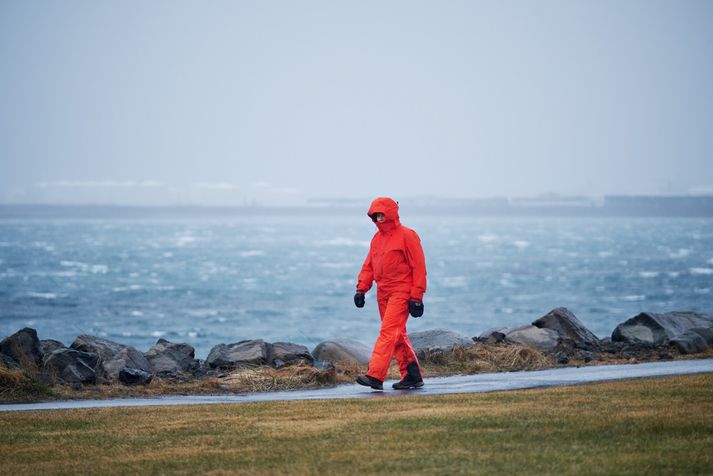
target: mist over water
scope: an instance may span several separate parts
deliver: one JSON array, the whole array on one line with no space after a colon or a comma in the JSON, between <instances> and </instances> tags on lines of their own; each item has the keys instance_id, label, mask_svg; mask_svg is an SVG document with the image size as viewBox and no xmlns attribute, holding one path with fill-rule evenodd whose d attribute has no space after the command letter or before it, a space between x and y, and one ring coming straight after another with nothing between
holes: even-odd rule
<instances>
[{"instance_id":1,"label":"mist over water","mask_svg":"<svg viewBox=\"0 0 713 476\"><path fill-rule=\"evenodd\" d=\"M352 300L356 278L375 228L366 217L360 220L313 216L294 218L287 217L218 219L124 220L0 220L0 335L8 335L25 326L37 328L41 339L58 339L69 345L78 334L88 333L135 346L144 352L160 338L193 344L198 358L205 358L212 345L256 338L301 343L311 348L324 339L346 337L371 345L377 336L379 320L372 290L365 309L355 309ZM427 259L428 279L424 318L409 320L409 332L444 326L472 337L491 327L527 324L557 306L567 306L599 337L609 336L615 325L641 311L713 310L713 220L663 218L631 219L404 217L403 223L419 232Z\"/></svg>"}]
</instances>

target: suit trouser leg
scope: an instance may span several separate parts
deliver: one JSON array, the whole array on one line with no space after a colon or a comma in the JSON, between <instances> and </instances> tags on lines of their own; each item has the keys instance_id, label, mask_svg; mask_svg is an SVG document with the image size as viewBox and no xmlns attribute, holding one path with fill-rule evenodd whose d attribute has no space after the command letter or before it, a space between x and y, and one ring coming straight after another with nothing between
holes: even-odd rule
<instances>
[{"instance_id":1,"label":"suit trouser leg","mask_svg":"<svg viewBox=\"0 0 713 476\"><path fill-rule=\"evenodd\" d=\"M385 380L391 360L395 354L403 377L409 363L413 362L416 357L406 335L406 324L408 317L408 296L392 295L387 298L378 299L381 318L381 329L373 350L367 374L382 381Z\"/></svg>"}]
</instances>

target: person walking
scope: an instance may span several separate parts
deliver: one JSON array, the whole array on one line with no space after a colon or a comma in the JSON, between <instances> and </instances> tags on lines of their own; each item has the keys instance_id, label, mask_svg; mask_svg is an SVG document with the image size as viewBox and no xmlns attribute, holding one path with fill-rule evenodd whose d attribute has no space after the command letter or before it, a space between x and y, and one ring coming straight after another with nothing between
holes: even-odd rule
<instances>
[{"instance_id":1,"label":"person walking","mask_svg":"<svg viewBox=\"0 0 713 476\"><path fill-rule=\"evenodd\" d=\"M357 383L381 391L392 357L396 357L401 375L401 380L393 385L393 389L415 389L424 385L418 360L407 335L406 326L409 314L414 317L421 317L424 311L423 298L427 286L425 259L419 236L414 230L401 225L398 213L398 203L387 197L379 197L372 202L367 214L376 225L378 229L371 241L369 252L360 271L354 301L357 308L364 308L365 296L376 280L377 290L377 300L381 321L380 333L374 346L367 373L356 378Z\"/></svg>"}]
</instances>

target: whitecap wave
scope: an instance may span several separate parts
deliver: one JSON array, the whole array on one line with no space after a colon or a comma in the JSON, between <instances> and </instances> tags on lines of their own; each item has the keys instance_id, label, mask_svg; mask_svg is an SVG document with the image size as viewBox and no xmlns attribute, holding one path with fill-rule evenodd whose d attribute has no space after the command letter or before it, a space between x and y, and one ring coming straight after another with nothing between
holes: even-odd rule
<instances>
[{"instance_id":1,"label":"whitecap wave","mask_svg":"<svg viewBox=\"0 0 713 476\"><path fill-rule=\"evenodd\" d=\"M249 257L264 256L265 252L261 250L250 250L242 252L240 254L241 257Z\"/></svg>"},{"instance_id":2,"label":"whitecap wave","mask_svg":"<svg viewBox=\"0 0 713 476\"><path fill-rule=\"evenodd\" d=\"M325 263L320 263L320 266L329 269L346 269L355 268L355 269L359 267L359 265L352 263L335 263L327 262Z\"/></svg>"},{"instance_id":3,"label":"whitecap wave","mask_svg":"<svg viewBox=\"0 0 713 476\"><path fill-rule=\"evenodd\" d=\"M604 251L600 251L597 255L601 258L605 258L610 257L614 255L614 252L610 250L606 250Z\"/></svg>"},{"instance_id":4,"label":"whitecap wave","mask_svg":"<svg viewBox=\"0 0 713 476\"><path fill-rule=\"evenodd\" d=\"M530 244L528 241L522 240L517 240L513 242L513 244L514 246L520 249L524 249L530 246Z\"/></svg>"},{"instance_id":5,"label":"whitecap wave","mask_svg":"<svg viewBox=\"0 0 713 476\"><path fill-rule=\"evenodd\" d=\"M647 298L646 297L645 295L626 295L628 296L624 296L621 298L623 301L630 302L634 302L643 301Z\"/></svg>"},{"instance_id":6,"label":"whitecap wave","mask_svg":"<svg viewBox=\"0 0 713 476\"><path fill-rule=\"evenodd\" d=\"M355 247L369 247L369 242L359 240L355 240L350 238L344 237L337 237L332 239L315 241L313 245L320 247L338 246Z\"/></svg>"},{"instance_id":7,"label":"whitecap wave","mask_svg":"<svg viewBox=\"0 0 713 476\"><path fill-rule=\"evenodd\" d=\"M669 253L669 257L673 259L677 259L684 258L690 255L691 251L690 249L681 248L676 251L671 252Z\"/></svg>"},{"instance_id":8,"label":"whitecap wave","mask_svg":"<svg viewBox=\"0 0 713 476\"><path fill-rule=\"evenodd\" d=\"M496 241L499 239L497 235L493 234L484 234L477 236L477 238L480 242L485 243L491 243Z\"/></svg>"},{"instance_id":9,"label":"whitecap wave","mask_svg":"<svg viewBox=\"0 0 713 476\"><path fill-rule=\"evenodd\" d=\"M694 268L689 268L689 270L690 274L695 275L709 275L713 274L713 268L693 267Z\"/></svg>"},{"instance_id":10,"label":"whitecap wave","mask_svg":"<svg viewBox=\"0 0 713 476\"><path fill-rule=\"evenodd\" d=\"M641 278L653 278L657 277L660 273L657 271L642 271L638 273Z\"/></svg>"},{"instance_id":11,"label":"whitecap wave","mask_svg":"<svg viewBox=\"0 0 713 476\"><path fill-rule=\"evenodd\" d=\"M70 261L64 260L60 262L60 266L74 268L79 271L84 272L89 272L93 274L106 274L108 271L108 266L103 264L93 264L91 265L83 262L75 261Z\"/></svg>"},{"instance_id":12,"label":"whitecap wave","mask_svg":"<svg viewBox=\"0 0 713 476\"><path fill-rule=\"evenodd\" d=\"M463 288L467 287L468 282L466 276L452 276L450 277L445 277L441 279L441 285L446 288Z\"/></svg>"},{"instance_id":13,"label":"whitecap wave","mask_svg":"<svg viewBox=\"0 0 713 476\"><path fill-rule=\"evenodd\" d=\"M175 245L178 247L184 247L194 243L199 239L192 235L183 235L181 236L176 237L175 241Z\"/></svg>"},{"instance_id":14,"label":"whitecap wave","mask_svg":"<svg viewBox=\"0 0 713 476\"><path fill-rule=\"evenodd\" d=\"M39 292L28 292L26 296L39 299L53 300L57 298L58 294L57 293L53 293L45 292L47 293Z\"/></svg>"},{"instance_id":15,"label":"whitecap wave","mask_svg":"<svg viewBox=\"0 0 713 476\"><path fill-rule=\"evenodd\" d=\"M190 309L185 312L190 316L195 317L208 317L217 316L219 313L219 311L215 309Z\"/></svg>"}]
</instances>

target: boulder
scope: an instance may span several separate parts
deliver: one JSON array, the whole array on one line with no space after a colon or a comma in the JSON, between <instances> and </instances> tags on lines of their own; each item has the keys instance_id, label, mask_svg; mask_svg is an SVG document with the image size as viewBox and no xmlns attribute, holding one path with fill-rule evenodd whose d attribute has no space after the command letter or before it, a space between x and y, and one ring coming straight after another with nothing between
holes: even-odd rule
<instances>
[{"instance_id":1,"label":"boulder","mask_svg":"<svg viewBox=\"0 0 713 476\"><path fill-rule=\"evenodd\" d=\"M313 357L318 360L335 363L339 362L344 363L354 363L362 365L368 365L371 355L371 349L359 342L347 339L336 339L321 342L316 346L312 352Z\"/></svg>"},{"instance_id":2,"label":"boulder","mask_svg":"<svg viewBox=\"0 0 713 476\"><path fill-rule=\"evenodd\" d=\"M702 352L713 343L713 329L707 328L692 328L670 340L670 344L674 345L682 354L690 354Z\"/></svg>"},{"instance_id":3,"label":"boulder","mask_svg":"<svg viewBox=\"0 0 713 476\"><path fill-rule=\"evenodd\" d=\"M548 351L554 350L557 345L559 338L559 334L555 331L551 329L540 328L532 325L528 326L523 326L511 329L505 334L505 341L507 342L534 347L541 350Z\"/></svg>"},{"instance_id":4,"label":"boulder","mask_svg":"<svg viewBox=\"0 0 713 476\"><path fill-rule=\"evenodd\" d=\"M505 327L497 327L489 329L482 333L476 338L473 339L483 343L489 343L491 344L503 342L506 334L509 329Z\"/></svg>"},{"instance_id":5,"label":"boulder","mask_svg":"<svg viewBox=\"0 0 713 476\"><path fill-rule=\"evenodd\" d=\"M153 375L148 372L136 368L124 367L119 372L119 381L127 385L146 385L152 381Z\"/></svg>"},{"instance_id":6,"label":"boulder","mask_svg":"<svg viewBox=\"0 0 713 476\"><path fill-rule=\"evenodd\" d=\"M66 384L85 383L96 383L96 368L98 359L96 354L81 351L67 348L59 348L45 355L43 365L45 374L55 381L59 381Z\"/></svg>"},{"instance_id":7,"label":"boulder","mask_svg":"<svg viewBox=\"0 0 713 476\"><path fill-rule=\"evenodd\" d=\"M275 368L279 368L290 365L301 364L313 365L314 359L307 347L298 344L282 342L277 342L270 345L268 351L268 363Z\"/></svg>"},{"instance_id":8,"label":"boulder","mask_svg":"<svg viewBox=\"0 0 713 476\"><path fill-rule=\"evenodd\" d=\"M56 340L50 339L40 340L41 350L42 348L43 357L55 350L67 347L61 342Z\"/></svg>"},{"instance_id":9,"label":"boulder","mask_svg":"<svg viewBox=\"0 0 713 476\"><path fill-rule=\"evenodd\" d=\"M699 327L706 328L713 328L713 315L690 312L680 312L658 313L643 312L618 325L612 333L612 341L622 341L636 343L642 343L659 345L668 343L673 338L684 333L690 329Z\"/></svg>"},{"instance_id":10,"label":"boulder","mask_svg":"<svg viewBox=\"0 0 713 476\"><path fill-rule=\"evenodd\" d=\"M674 345L682 354L692 354L701 352L707 348L708 346L704 338L697 333L691 330L689 330L677 336L670 340L670 344Z\"/></svg>"},{"instance_id":11,"label":"boulder","mask_svg":"<svg viewBox=\"0 0 713 476\"><path fill-rule=\"evenodd\" d=\"M178 344L170 342L164 339L159 339L156 344L149 349L144 355L149 363L152 372L158 374L173 374L188 371L195 366L195 351L193 347L188 344L182 343Z\"/></svg>"},{"instance_id":12,"label":"boulder","mask_svg":"<svg viewBox=\"0 0 713 476\"><path fill-rule=\"evenodd\" d=\"M708 346L713 345L713 327L710 328L698 327L690 329L690 331L694 332L700 335L706 342Z\"/></svg>"},{"instance_id":13,"label":"boulder","mask_svg":"<svg viewBox=\"0 0 713 476\"><path fill-rule=\"evenodd\" d=\"M413 333L408 335L415 352L419 357L425 355L426 352L449 352L455 347L468 347L474 344L473 339L464 335L447 329L437 328Z\"/></svg>"},{"instance_id":14,"label":"boulder","mask_svg":"<svg viewBox=\"0 0 713 476\"><path fill-rule=\"evenodd\" d=\"M97 367L97 379L104 379L115 380L119 378L119 374L122 369L126 367L142 370L146 372L150 372L151 368L149 363L142 353L135 348L121 344L105 339L87 335L79 335L71 345L71 348L85 352L96 354L98 358Z\"/></svg>"},{"instance_id":15,"label":"boulder","mask_svg":"<svg viewBox=\"0 0 713 476\"><path fill-rule=\"evenodd\" d=\"M16 369L20 367L18 363L11 357L3 353L0 353L0 368L5 367L3 368Z\"/></svg>"},{"instance_id":16,"label":"boulder","mask_svg":"<svg viewBox=\"0 0 713 476\"><path fill-rule=\"evenodd\" d=\"M532 325L542 329L549 329L555 331L561 338L570 339L576 343L586 347L593 347L599 345L599 339L581 323L573 313L563 306L552 310L548 313L533 322Z\"/></svg>"},{"instance_id":17,"label":"boulder","mask_svg":"<svg viewBox=\"0 0 713 476\"><path fill-rule=\"evenodd\" d=\"M265 365L268 361L268 345L261 339L255 340L246 340L231 344L218 344L212 348L205 362L212 368L230 369L245 366Z\"/></svg>"},{"instance_id":18,"label":"boulder","mask_svg":"<svg viewBox=\"0 0 713 476\"><path fill-rule=\"evenodd\" d=\"M37 370L42 364L42 359L43 355L41 345L35 329L29 328L23 328L14 334L0 341L0 352L10 357L23 368L29 370Z\"/></svg>"}]
</instances>

